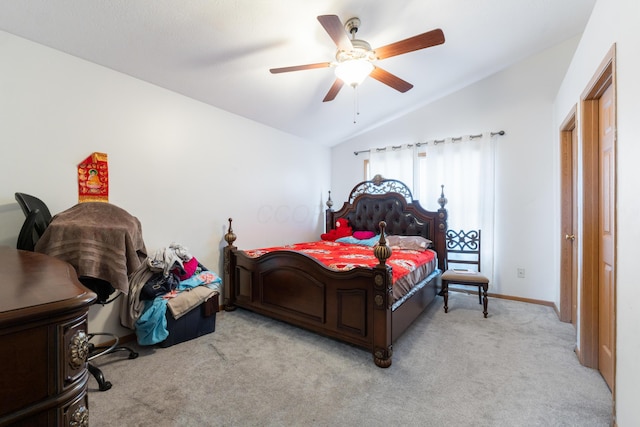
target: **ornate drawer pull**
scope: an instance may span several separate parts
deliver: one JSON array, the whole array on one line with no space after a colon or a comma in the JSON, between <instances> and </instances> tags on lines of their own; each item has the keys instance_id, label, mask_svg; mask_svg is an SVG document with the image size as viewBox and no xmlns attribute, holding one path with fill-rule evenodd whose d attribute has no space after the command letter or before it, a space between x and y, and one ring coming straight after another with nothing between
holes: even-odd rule
<instances>
[{"instance_id":1,"label":"ornate drawer pull","mask_svg":"<svg viewBox=\"0 0 640 427\"><path fill-rule=\"evenodd\" d=\"M73 369L77 369L83 366L86 362L88 357L89 351L89 345L88 338L87 334L83 331L79 330L74 335L70 342L69 346L70 354L69 360L69 364Z\"/></svg>"},{"instance_id":2,"label":"ornate drawer pull","mask_svg":"<svg viewBox=\"0 0 640 427\"><path fill-rule=\"evenodd\" d=\"M83 404L75 410L71 416L70 423L69 422L70 427L89 427L89 415L88 410Z\"/></svg>"}]
</instances>

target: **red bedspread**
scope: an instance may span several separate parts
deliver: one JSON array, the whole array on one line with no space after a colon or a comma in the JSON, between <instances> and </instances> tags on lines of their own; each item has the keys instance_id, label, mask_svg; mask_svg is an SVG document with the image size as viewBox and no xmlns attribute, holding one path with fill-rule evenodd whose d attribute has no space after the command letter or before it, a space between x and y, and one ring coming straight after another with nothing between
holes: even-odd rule
<instances>
[{"instance_id":1,"label":"red bedspread","mask_svg":"<svg viewBox=\"0 0 640 427\"><path fill-rule=\"evenodd\" d=\"M357 267L373 267L379 263L378 259L374 256L372 247L368 246L327 241L316 241L318 242L299 243L285 246L247 250L243 251L250 257L255 258L273 251L284 250L301 252L317 260L328 268L337 271L349 270ZM394 284L404 277L409 275L418 269L430 263L434 265L435 253L430 250L422 251L394 249L386 264L392 266L393 280Z\"/></svg>"}]
</instances>

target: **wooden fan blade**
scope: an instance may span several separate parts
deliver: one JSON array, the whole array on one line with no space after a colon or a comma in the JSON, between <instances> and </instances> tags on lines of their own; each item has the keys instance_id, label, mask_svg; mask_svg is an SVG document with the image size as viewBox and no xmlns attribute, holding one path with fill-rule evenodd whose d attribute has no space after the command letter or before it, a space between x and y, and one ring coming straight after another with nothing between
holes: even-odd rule
<instances>
[{"instance_id":1,"label":"wooden fan blade","mask_svg":"<svg viewBox=\"0 0 640 427\"><path fill-rule=\"evenodd\" d=\"M398 91L403 93L413 88L413 85L386 71L376 66L369 76L385 84Z\"/></svg>"},{"instance_id":2,"label":"wooden fan blade","mask_svg":"<svg viewBox=\"0 0 640 427\"><path fill-rule=\"evenodd\" d=\"M340 50L351 51L353 46L345 29L338 16L334 15L322 15L317 17L318 20Z\"/></svg>"},{"instance_id":3,"label":"wooden fan blade","mask_svg":"<svg viewBox=\"0 0 640 427\"><path fill-rule=\"evenodd\" d=\"M342 87L344 83L341 79L337 78L336 79L331 87L329 91L323 100L323 102L333 101Z\"/></svg>"},{"instance_id":4,"label":"wooden fan blade","mask_svg":"<svg viewBox=\"0 0 640 427\"><path fill-rule=\"evenodd\" d=\"M431 31L408 38L373 50L377 59L383 59L418 50L445 43L444 35L441 29L436 29Z\"/></svg>"},{"instance_id":5,"label":"wooden fan blade","mask_svg":"<svg viewBox=\"0 0 640 427\"><path fill-rule=\"evenodd\" d=\"M273 74L289 72L296 71L312 69L321 68L326 68L331 66L331 62L324 62L322 63L309 64L303 65L286 67L278 68L273 68L269 70Z\"/></svg>"}]
</instances>

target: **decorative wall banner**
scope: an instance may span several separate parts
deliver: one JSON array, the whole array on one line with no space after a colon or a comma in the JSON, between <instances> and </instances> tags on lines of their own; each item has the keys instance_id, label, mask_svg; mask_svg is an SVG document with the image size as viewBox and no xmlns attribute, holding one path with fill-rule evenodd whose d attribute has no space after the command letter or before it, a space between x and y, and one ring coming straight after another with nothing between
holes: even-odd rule
<instances>
[{"instance_id":1,"label":"decorative wall banner","mask_svg":"<svg viewBox=\"0 0 640 427\"><path fill-rule=\"evenodd\" d=\"M95 152L78 164L78 181L79 203L88 202L108 202L108 170L107 153Z\"/></svg>"}]
</instances>

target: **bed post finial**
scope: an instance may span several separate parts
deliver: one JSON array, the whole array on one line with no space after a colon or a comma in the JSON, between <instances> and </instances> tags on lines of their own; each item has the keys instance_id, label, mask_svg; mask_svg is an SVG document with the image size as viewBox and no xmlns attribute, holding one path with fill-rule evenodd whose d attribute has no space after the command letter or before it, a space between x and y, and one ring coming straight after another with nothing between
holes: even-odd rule
<instances>
[{"instance_id":1,"label":"bed post finial","mask_svg":"<svg viewBox=\"0 0 640 427\"><path fill-rule=\"evenodd\" d=\"M224 237L225 241L227 242L229 246L233 246L234 241L236 240L236 236L233 231L232 228L232 218L228 218L229 225L228 230Z\"/></svg>"},{"instance_id":2,"label":"bed post finial","mask_svg":"<svg viewBox=\"0 0 640 427\"><path fill-rule=\"evenodd\" d=\"M331 198L331 190L329 190L328 193L328 199L326 203L327 206L329 210L331 210L333 205L333 202Z\"/></svg>"},{"instance_id":3,"label":"bed post finial","mask_svg":"<svg viewBox=\"0 0 640 427\"><path fill-rule=\"evenodd\" d=\"M442 183L441 188L441 194L437 201L438 203L441 207L443 210L448 201L444 194L444 186Z\"/></svg>"},{"instance_id":4,"label":"bed post finial","mask_svg":"<svg viewBox=\"0 0 640 427\"><path fill-rule=\"evenodd\" d=\"M385 237L385 233L386 221L380 221L379 225L381 230L380 237L379 241L374 248L374 254L379 261L379 266L384 266L387 259L391 256L392 252L391 248L387 244Z\"/></svg>"},{"instance_id":5,"label":"bed post finial","mask_svg":"<svg viewBox=\"0 0 640 427\"><path fill-rule=\"evenodd\" d=\"M228 244L228 246L223 249L224 257L224 281L223 290L225 298L224 299L224 307L225 311L235 311L235 293L234 284L236 279L235 276L235 257L233 254L236 248L232 245L237 238L232 229L232 218L228 218L229 225L228 230L224 237Z\"/></svg>"}]
</instances>

